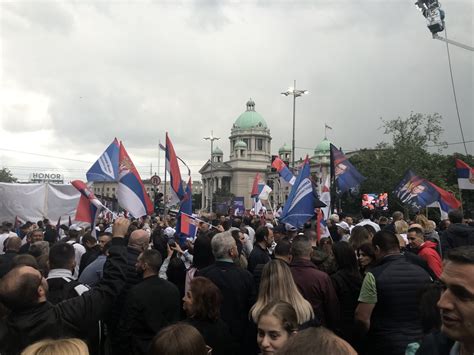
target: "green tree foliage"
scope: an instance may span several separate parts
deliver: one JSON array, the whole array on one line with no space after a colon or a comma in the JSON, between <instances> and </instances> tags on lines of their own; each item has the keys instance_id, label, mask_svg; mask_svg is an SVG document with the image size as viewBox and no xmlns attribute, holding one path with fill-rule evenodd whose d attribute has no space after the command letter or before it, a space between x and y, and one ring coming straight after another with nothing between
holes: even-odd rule
<instances>
[{"instance_id":1,"label":"green tree foliage","mask_svg":"<svg viewBox=\"0 0 474 355\"><path fill-rule=\"evenodd\" d=\"M12 183L17 181L17 179L16 179L8 168L4 168L0 169L0 182Z\"/></svg>"},{"instance_id":2,"label":"green tree foliage","mask_svg":"<svg viewBox=\"0 0 474 355\"><path fill-rule=\"evenodd\" d=\"M443 127L441 123L443 118L437 113L428 115L410 113L409 117L390 120L381 119L383 133L391 138L391 142L381 142L377 144L375 149L366 149L362 150L350 158L355 167L367 178L360 186L360 193L385 192L391 193L403 177L408 168L446 190L453 192L459 200L460 196L457 183L455 167L455 158L461 159L472 166L474 162L473 157L459 154L451 155L445 155L441 154L448 144L442 140ZM360 208L360 194L356 196L344 196L342 203L346 210L355 211ZM472 210L474 206L474 200L473 191L462 190L462 194L465 210ZM391 194L389 200L390 210L403 209L403 205ZM434 147L437 153L430 153L429 147Z\"/></svg>"}]
</instances>

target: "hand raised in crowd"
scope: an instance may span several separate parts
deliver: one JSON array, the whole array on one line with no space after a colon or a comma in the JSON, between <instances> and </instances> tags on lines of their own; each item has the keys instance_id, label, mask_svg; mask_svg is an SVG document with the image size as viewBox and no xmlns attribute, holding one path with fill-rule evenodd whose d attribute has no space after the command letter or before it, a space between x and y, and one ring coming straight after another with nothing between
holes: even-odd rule
<instances>
[{"instance_id":1,"label":"hand raised in crowd","mask_svg":"<svg viewBox=\"0 0 474 355\"><path fill-rule=\"evenodd\" d=\"M184 253L180 246L179 247L179 243L178 245L176 242L174 246L171 246L171 249L174 251L179 252L177 253L182 254Z\"/></svg>"},{"instance_id":2,"label":"hand raised in crowd","mask_svg":"<svg viewBox=\"0 0 474 355\"><path fill-rule=\"evenodd\" d=\"M120 217L115 220L112 228L113 236L114 237L124 238L127 233L128 229L130 225L130 221L124 217Z\"/></svg>"},{"instance_id":3,"label":"hand raised in crowd","mask_svg":"<svg viewBox=\"0 0 474 355\"><path fill-rule=\"evenodd\" d=\"M171 258L172 254L173 254L173 250L171 249L169 244L167 244L167 257L170 258Z\"/></svg>"}]
</instances>

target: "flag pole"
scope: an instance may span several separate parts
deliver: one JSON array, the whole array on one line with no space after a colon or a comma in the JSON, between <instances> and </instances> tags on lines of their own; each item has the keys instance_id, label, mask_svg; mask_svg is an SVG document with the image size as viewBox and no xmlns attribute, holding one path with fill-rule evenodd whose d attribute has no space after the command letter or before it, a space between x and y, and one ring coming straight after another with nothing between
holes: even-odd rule
<instances>
[{"instance_id":1,"label":"flag pole","mask_svg":"<svg viewBox=\"0 0 474 355\"><path fill-rule=\"evenodd\" d=\"M270 207L272 213L273 219L273 220L277 225L278 223L278 221L277 221L275 216L274 209L272 206L272 204L269 200L268 203ZM272 192L273 194L273 191Z\"/></svg>"},{"instance_id":2,"label":"flag pole","mask_svg":"<svg viewBox=\"0 0 474 355\"><path fill-rule=\"evenodd\" d=\"M463 204L462 194L462 190L459 186L459 183L458 186L459 194L461 206L460 208L463 215L464 217Z\"/></svg>"}]
</instances>

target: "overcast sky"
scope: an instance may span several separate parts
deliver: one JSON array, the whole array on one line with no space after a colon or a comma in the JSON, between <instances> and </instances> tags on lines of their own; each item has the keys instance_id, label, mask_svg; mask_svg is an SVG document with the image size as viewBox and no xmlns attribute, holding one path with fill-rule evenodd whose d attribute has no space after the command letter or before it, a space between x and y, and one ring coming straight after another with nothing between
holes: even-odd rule
<instances>
[{"instance_id":1,"label":"overcast sky","mask_svg":"<svg viewBox=\"0 0 474 355\"><path fill-rule=\"evenodd\" d=\"M62 172L66 179L85 178L85 172L115 137L122 140L143 178L150 177L150 163L156 172L158 161L158 143L168 131L177 152L191 167L194 181L201 178L197 171L209 157L210 144L202 139L212 131L221 139L218 143L228 159L230 129L250 97L256 102L256 109L265 119L271 131L273 153L286 142L291 145L292 115L292 99L279 95L297 79L297 87L309 90L311 94L297 99L296 114L296 157L311 153L324 136L324 123L332 126L327 137L346 151L373 146L383 139L380 118L406 117L410 112L439 113L444 117L444 140L453 143L461 141L451 85L445 44L432 39L424 19L411 0L245 1L81 1L0 1L0 109L0 166L10 168L16 177L25 180L33 172ZM473 97L474 67L473 53L450 45L451 58L459 108L466 141L474 141ZM447 0L442 2L449 38L473 46L474 31L473 22L473 0ZM451 145L447 152L464 151L462 145ZM469 153L474 154L474 143L467 143ZM161 165L163 169L165 155L161 153Z\"/></svg>"}]
</instances>

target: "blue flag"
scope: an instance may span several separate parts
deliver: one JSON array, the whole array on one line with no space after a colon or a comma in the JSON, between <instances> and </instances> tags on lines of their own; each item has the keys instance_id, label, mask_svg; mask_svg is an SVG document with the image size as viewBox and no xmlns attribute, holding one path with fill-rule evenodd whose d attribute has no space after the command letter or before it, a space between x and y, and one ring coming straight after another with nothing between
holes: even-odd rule
<instances>
[{"instance_id":1,"label":"blue flag","mask_svg":"<svg viewBox=\"0 0 474 355\"><path fill-rule=\"evenodd\" d=\"M309 160L307 157L292 188L289 196L284 206L280 221L283 223L287 223L297 228L302 227L315 213L314 211L316 199L313 190L313 186L310 177L310 169Z\"/></svg>"},{"instance_id":2,"label":"blue flag","mask_svg":"<svg viewBox=\"0 0 474 355\"><path fill-rule=\"evenodd\" d=\"M429 181L417 175L412 170L408 170L403 178L394 190L395 195L399 198L401 202L408 204L418 210L427 206L439 200L439 194Z\"/></svg>"},{"instance_id":3,"label":"blue flag","mask_svg":"<svg viewBox=\"0 0 474 355\"><path fill-rule=\"evenodd\" d=\"M332 174L335 179L338 191L343 193L354 187L358 186L361 182L365 180L366 178L360 174L358 170L353 166L344 154L333 145L331 143L330 147L331 163Z\"/></svg>"},{"instance_id":4,"label":"blue flag","mask_svg":"<svg viewBox=\"0 0 474 355\"><path fill-rule=\"evenodd\" d=\"M105 151L86 173L87 181L115 181L118 179L119 161L120 144L116 138L114 140Z\"/></svg>"}]
</instances>

